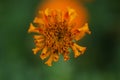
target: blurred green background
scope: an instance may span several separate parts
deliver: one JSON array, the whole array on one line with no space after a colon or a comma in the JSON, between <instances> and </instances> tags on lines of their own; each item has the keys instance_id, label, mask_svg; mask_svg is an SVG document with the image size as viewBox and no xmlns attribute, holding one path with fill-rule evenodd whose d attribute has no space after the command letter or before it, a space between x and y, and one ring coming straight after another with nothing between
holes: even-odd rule
<instances>
[{"instance_id":1,"label":"blurred green background","mask_svg":"<svg viewBox=\"0 0 120 80\"><path fill-rule=\"evenodd\" d=\"M90 18L89 21L90 30L92 31L92 35L86 35L81 41L77 42L82 45L87 47L85 54L81 56L76 59L75 60L72 53L71 58L69 61L65 62L63 61L62 56L58 63L53 63L52 67L47 67L41 59L40 60L38 54L37 56L33 55L32 51L31 50L34 46L32 35L27 33L28 27L29 29L29 25L35 17L35 13L39 4L45 0L0 0L0 80L120 80L120 0L94 0L93 2L87 3L86 2L86 7L88 10Z\"/></svg>"}]
</instances>

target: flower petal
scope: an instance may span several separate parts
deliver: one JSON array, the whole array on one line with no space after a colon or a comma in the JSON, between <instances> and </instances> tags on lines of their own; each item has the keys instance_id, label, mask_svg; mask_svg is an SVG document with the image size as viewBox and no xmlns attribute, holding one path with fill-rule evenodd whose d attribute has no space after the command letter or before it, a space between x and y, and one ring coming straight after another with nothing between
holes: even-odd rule
<instances>
[{"instance_id":1,"label":"flower petal","mask_svg":"<svg viewBox=\"0 0 120 80\"><path fill-rule=\"evenodd\" d=\"M52 66L53 56L51 53L50 58L44 63L47 64L48 66Z\"/></svg>"},{"instance_id":2,"label":"flower petal","mask_svg":"<svg viewBox=\"0 0 120 80\"><path fill-rule=\"evenodd\" d=\"M34 26L33 25L31 22L29 29L28 30L29 34L30 33L32 32L39 33L39 30Z\"/></svg>"}]
</instances>

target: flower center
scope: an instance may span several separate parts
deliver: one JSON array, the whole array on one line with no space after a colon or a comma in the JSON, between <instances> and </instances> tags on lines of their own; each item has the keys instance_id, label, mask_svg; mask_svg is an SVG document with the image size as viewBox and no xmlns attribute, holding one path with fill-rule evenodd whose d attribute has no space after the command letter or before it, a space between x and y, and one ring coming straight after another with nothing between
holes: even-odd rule
<instances>
[{"instance_id":1,"label":"flower center","mask_svg":"<svg viewBox=\"0 0 120 80\"><path fill-rule=\"evenodd\" d=\"M53 53L65 53L63 52L68 51L68 49L71 45L72 41L72 37L71 34L68 29L69 25L68 27L67 24L64 22L57 22L53 24L49 24L48 29L47 27L44 34L46 38L46 45L51 49Z\"/></svg>"}]
</instances>

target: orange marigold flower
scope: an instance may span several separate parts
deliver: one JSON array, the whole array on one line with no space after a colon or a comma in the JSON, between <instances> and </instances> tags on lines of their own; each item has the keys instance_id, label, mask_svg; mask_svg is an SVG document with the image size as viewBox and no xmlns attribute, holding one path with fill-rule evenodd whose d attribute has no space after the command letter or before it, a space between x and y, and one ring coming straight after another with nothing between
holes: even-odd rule
<instances>
[{"instance_id":1,"label":"orange marigold flower","mask_svg":"<svg viewBox=\"0 0 120 80\"><path fill-rule=\"evenodd\" d=\"M56 62L59 60L59 55L63 55L65 61L69 59L69 54L71 53L67 50L70 48L73 50L75 58L83 54L86 49L86 47L79 46L79 45L75 43L77 41L81 39L86 33L90 34L91 33L88 27L88 22L84 23L84 25L79 27L75 27L75 24L74 19L78 16L79 16L74 9L70 8L67 8L66 11L54 9L50 9L48 8L44 10L46 11L40 11L39 14L40 16L35 17L34 21L30 25L30 27L28 31L30 33L32 32L37 34L35 35L34 36L34 41L36 46L37 47L33 49L33 53L36 54L37 54L38 51L42 50L41 55L40 53L40 58L43 60L47 58L49 59L44 63L47 64L49 66L51 66L53 61Z\"/></svg>"}]
</instances>

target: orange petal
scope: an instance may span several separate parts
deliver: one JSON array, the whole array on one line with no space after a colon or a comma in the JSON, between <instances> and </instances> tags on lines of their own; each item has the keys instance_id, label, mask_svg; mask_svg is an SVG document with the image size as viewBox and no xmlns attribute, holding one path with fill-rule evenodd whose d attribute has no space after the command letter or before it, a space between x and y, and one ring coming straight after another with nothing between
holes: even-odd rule
<instances>
[{"instance_id":1,"label":"orange petal","mask_svg":"<svg viewBox=\"0 0 120 80\"><path fill-rule=\"evenodd\" d=\"M39 47L41 50L44 46L44 43L35 43L36 47Z\"/></svg>"},{"instance_id":2,"label":"orange petal","mask_svg":"<svg viewBox=\"0 0 120 80\"><path fill-rule=\"evenodd\" d=\"M45 38L41 35L34 35L34 39L42 39Z\"/></svg>"},{"instance_id":3,"label":"orange petal","mask_svg":"<svg viewBox=\"0 0 120 80\"><path fill-rule=\"evenodd\" d=\"M48 48L45 46L42 51L41 54L45 54L47 52Z\"/></svg>"},{"instance_id":4,"label":"orange petal","mask_svg":"<svg viewBox=\"0 0 120 80\"><path fill-rule=\"evenodd\" d=\"M45 11L45 15L47 16L51 15L51 10L48 8L46 8Z\"/></svg>"},{"instance_id":5,"label":"orange petal","mask_svg":"<svg viewBox=\"0 0 120 80\"><path fill-rule=\"evenodd\" d=\"M32 32L39 33L39 30L34 26L33 25L31 22L29 29L28 30L29 34L30 33Z\"/></svg>"},{"instance_id":6,"label":"orange petal","mask_svg":"<svg viewBox=\"0 0 120 80\"><path fill-rule=\"evenodd\" d=\"M81 33L81 31L86 33L91 34L90 29L89 31L88 23L84 23L86 24L82 27L78 29L80 31Z\"/></svg>"},{"instance_id":7,"label":"orange petal","mask_svg":"<svg viewBox=\"0 0 120 80\"><path fill-rule=\"evenodd\" d=\"M76 19L74 18L78 15L77 14L74 9L70 8L68 8L69 15L70 17L70 21L69 19L70 22L74 20L72 19Z\"/></svg>"},{"instance_id":8,"label":"orange petal","mask_svg":"<svg viewBox=\"0 0 120 80\"><path fill-rule=\"evenodd\" d=\"M33 41L36 43L40 43L44 41L44 39L38 39Z\"/></svg>"},{"instance_id":9,"label":"orange petal","mask_svg":"<svg viewBox=\"0 0 120 80\"><path fill-rule=\"evenodd\" d=\"M37 47L34 49L32 49L33 52L36 56L37 52L41 49Z\"/></svg>"},{"instance_id":10,"label":"orange petal","mask_svg":"<svg viewBox=\"0 0 120 80\"><path fill-rule=\"evenodd\" d=\"M87 47L84 47L80 46L75 43L74 44L74 45L81 53L82 54L85 52L86 48Z\"/></svg>"},{"instance_id":11,"label":"orange petal","mask_svg":"<svg viewBox=\"0 0 120 80\"><path fill-rule=\"evenodd\" d=\"M62 13L59 9L56 11L57 17L57 21L60 22L62 21Z\"/></svg>"},{"instance_id":12,"label":"orange petal","mask_svg":"<svg viewBox=\"0 0 120 80\"><path fill-rule=\"evenodd\" d=\"M33 22L35 23L44 24L44 23L43 19L36 17L35 18Z\"/></svg>"},{"instance_id":13,"label":"orange petal","mask_svg":"<svg viewBox=\"0 0 120 80\"><path fill-rule=\"evenodd\" d=\"M48 65L48 66L52 66L53 56L52 54L49 59L47 59L49 60L44 63Z\"/></svg>"},{"instance_id":14,"label":"orange petal","mask_svg":"<svg viewBox=\"0 0 120 80\"><path fill-rule=\"evenodd\" d=\"M46 52L48 53L41 53L40 58L43 60L49 56L50 54L50 52Z\"/></svg>"},{"instance_id":15,"label":"orange petal","mask_svg":"<svg viewBox=\"0 0 120 80\"><path fill-rule=\"evenodd\" d=\"M81 39L85 36L86 33L91 34L91 33L88 27L88 23L84 23L86 24L82 27L73 32L75 35L75 40L77 40L77 41Z\"/></svg>"},{"instance_id":16,"label":"orange petal","mask_svg":"<svg viewBox=\"0 0 120 80\"><path fill-rule=\"evenodd\" d=\"M85 36L85 32L80 32L75 35L75 40L77 41L81 39Z\"/></svg>"},{"instance_id":17,"label":"orange petal","mask_svg":"<svg viewBox=\"0 0 120 80\"><path fill-rule=\"evenodd\" d=\"M79 56L80 55L80 51L79 53L77 49L74 44L73 46L71 46L72 49L74 53L74 56L75 58Z\"/></svg>"}]
</instances>

